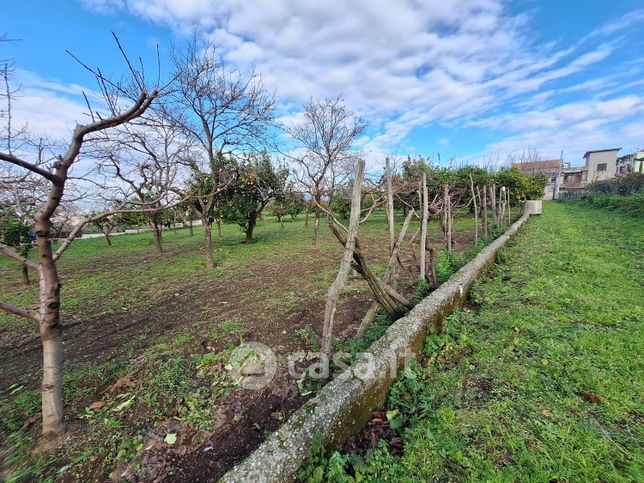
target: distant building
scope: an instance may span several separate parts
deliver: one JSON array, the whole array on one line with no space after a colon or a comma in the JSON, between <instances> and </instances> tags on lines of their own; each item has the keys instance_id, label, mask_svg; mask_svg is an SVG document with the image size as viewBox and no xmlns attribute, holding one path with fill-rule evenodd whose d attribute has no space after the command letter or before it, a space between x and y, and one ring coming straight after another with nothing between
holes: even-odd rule
<instances>
[{"instance_id":1,"label":"distant building","mask_svg":"<svg viewBox=\"0 0 644 483\"><path fill-rule=\"evenodd\" d=\"M617 158L616 167L616 176L621 176L626 175L632 173L644 173L644 151L640 151L633 153Z\"/></svg>"},{"instance_id":2,"label":"distant building","mask_svg":"<svg viewBox=\"0 0 644 483\"><path fill-rule=\"evenodd\" d=\"M512 164L512 166L524 172L532 174L542 174L548 177L548 182L545 189L544 199L551 199L556 198L555 194L558 187L558 178L560 175L562 167L562 160L558 159L552 160L535 161L516 163Z\"/></svg>"}]
</instances>

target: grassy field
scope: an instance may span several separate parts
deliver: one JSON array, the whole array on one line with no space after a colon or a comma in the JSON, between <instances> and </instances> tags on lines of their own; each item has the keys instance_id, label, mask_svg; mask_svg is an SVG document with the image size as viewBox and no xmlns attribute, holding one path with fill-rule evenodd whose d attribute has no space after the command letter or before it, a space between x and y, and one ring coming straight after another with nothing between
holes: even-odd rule
<instances>
[{"instance_id":1,"label":"grassy field","mask_svg":"<svg viewBox=\"0 0 644 483\"><path fill-rule=\"evenodd\" d=\"M500 264L475 287L470 306L450 316L444 335L429 337L414 370L397 380L390 393L386 415L390 426L399 430L405 445L401 456L392 456L384 439L364 457L353 454L334 453L330 458L315 454L305 472L332 481L437 481L641 481L644 476L644 293L643 289L644 231L642 220L598 209L546 202L543 215L532 219L508 248L500 253Z\"/></svg>"},{"instance_id":2,"label":"grassy field","mask_svg":"<svg viewBox=\"0 0 644 483\"><path fill-rule=\"evenodd\" d=\"M310 350L321 333L325 294L338 269L341 248L323 224L321 247L314 247L312 226L305 227L303 218L286 222L284 229L269 216L256 228L256 242L247 246L237 225L223 225L223 237L216 241L216 270L205 271L201 228L191 237L187 229L164 232L164 254L155 254L152 233L115 236L110 248L102 237L75 242L60 261L65 354L64 393L69 437L60 452L33 457L29 453L38 434L40 359L40 342L33 322L0 313L0 438L0 480L22 481L53 477L70 480L106 480L114 469L140 460L143 444L157 433L172 432L180 436L172 449L201 452L199 448L212 438L216 449L206 454L223 466L205 469L216 475L244 456L305 400L294 381L278 381L262 395L239 392L223 369L231 350L242 341L259 341L274 349L279 357L300 350ZM336 335L341 339L350 338L372 300L365 282L353 277L342 292L336 320ZM4 257L0 258L0 299L32 308L37 299L37 284L25 288L20 281L20 267ZM387 230L383 213L378 213L360 228L360 237L374 272L382 272L387 255ZM456 223L457 249L464 250L472 241L472 219L466 218ZM414 292L418 272L401 272L400 288L408 295ZM429 229L435 245L440 245L440 227L433 221ZM416 267L407 247L401 257L410 266ZM203 464L186 459L187 471Z\"/></svg>"}]
</instances>

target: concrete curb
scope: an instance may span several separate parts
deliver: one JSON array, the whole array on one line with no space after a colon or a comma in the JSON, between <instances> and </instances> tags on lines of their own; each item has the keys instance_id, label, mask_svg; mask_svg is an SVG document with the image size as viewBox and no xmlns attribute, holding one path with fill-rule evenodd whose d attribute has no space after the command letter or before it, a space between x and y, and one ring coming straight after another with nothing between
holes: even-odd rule
<instances>
[{"instance_id":1,"label":"concrete curb","mask_svg":"<svg viewBox=\"0 0 644 483\"><path fill-rule=\"evenodd\" d=\"M417 305L405 316L390 326L383 337L374 343L364 357L325 386L314 399L310 400L292 415L287 422L246 459L223 476L221 482L281 482L294 480L299 469L309 454L316 434L320 434L326 447L339 447L369 420L373 411L385 401L389 387L395 379L397 371L403 366L406 358L420 351L430 330L440 331L443 319L466 300L469 291L477 278L494 263L498 252L517 232L530 216L527 209L525 214L502 235L484 249L472 260Z\"/></svg>"}]
</instances>

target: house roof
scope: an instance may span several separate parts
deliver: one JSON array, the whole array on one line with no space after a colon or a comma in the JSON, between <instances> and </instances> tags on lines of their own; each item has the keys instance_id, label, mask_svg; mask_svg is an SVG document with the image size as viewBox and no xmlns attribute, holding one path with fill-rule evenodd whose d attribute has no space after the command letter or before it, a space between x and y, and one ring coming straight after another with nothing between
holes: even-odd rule
<instances>
[{"instance_id":1,"label":"house roof","mask_svg":"<svg viewBox=\"0 0 644 483\"><path fill-rule=\"evenodd\" d=\"M546 170L559 169L562 161L558 159L552 159L554 160L533 161L529 162L513 163L512 166L524 171Z\"/></svg>"},{"instance_id":2,"label":"house roof","mask_svg":"<svg viewBox=\"0 0 644 483\"><path fill-rule=\"evenodd\" d=\"M606 152L615 151L619 151L623 148L621 147L615 147L617 148L613 148L596 150L587 151L583 156L583 158L589 157L587 156L590 154L595 153Z\"/></svg>"}]
</instances>

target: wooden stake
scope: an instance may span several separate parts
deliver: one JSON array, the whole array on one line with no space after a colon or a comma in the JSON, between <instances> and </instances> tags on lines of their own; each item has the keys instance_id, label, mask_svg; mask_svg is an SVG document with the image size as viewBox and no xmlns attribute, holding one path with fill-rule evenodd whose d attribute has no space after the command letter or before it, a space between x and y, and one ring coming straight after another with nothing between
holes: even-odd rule
<instances>
[{"instance_id":1,"label":"wooden stake","mask_svg":"<svg viewBox=\"0 0 644 483\"><path fill-rule=\"evenodd\" d=\"M426 173L423 173L421 182L422 200L421 238L420 241L420 278L423 279L426 277L426 256L427 234L427 227L429 214L427 185L426 180Z\"/></svg>"},{"instance_id":2,"label":"wooden stake","mask_svg":"<svg viewBox=\"0 0 644 483\"><path fill-rule=\"evenodd\" d=\"M361 202L362 182L364 174L365 164L364 160L359 160L357 166L352 195L350 220L345 244L345 248L338 273L328 292L325 308L325 315L323 327L322 350L325 354L330 354L334 319L337 303L340 293L346 282L351 266L356 244L357 233L359 225L361 210Z\"/></svg>"},{"instance_id":3,"label":"wooden stake","mask_svg":"<svg viewBox=\"0 0 644 483\"><path fill-rule=\"evenodd\" d=\"M475 227L475 246L479 245L478 244L478 209L476 195L474 188L473 179L471 173L470 174L470 185L472 196L472 200L474 205Z\"/></svg>"},{"instance_id":4,"label":"wooden stake","mask_svg":"<svg viewBox=\"0 0 644 483\"><path fill-rule=\"evenodd\" d=\"M391 170L389 157L386 157L385 161L387 198L387 214L389 233L389 251L390 255L393 253L396 241L395 236L394 213L394 206ZM395 265L389 270L389 277L388 282L394 284L395 282Z\"/></svg>"},{"instance_id":5,"label":"wooden stake","mask_svg":"<svg viewBox=\"0 0 644 483\"><path fill-rule=\"evenodd\" d=\"M487 187L483 185L483 199L482 203L483 207L483 223L485 236L488 236L488 211L487 206L488 208L487 197Z\"/></svg>"}]
</instances>

